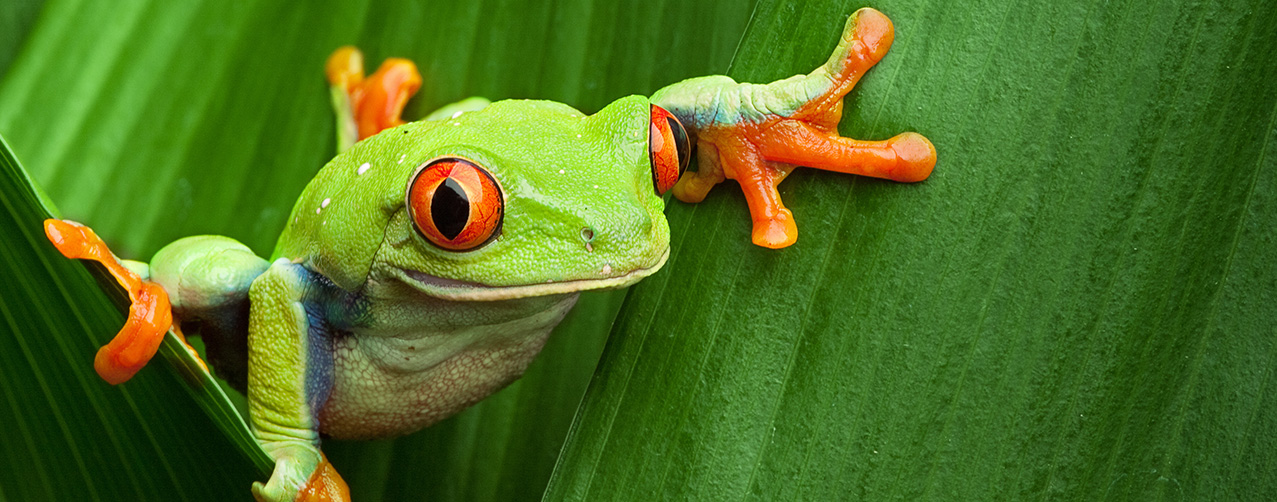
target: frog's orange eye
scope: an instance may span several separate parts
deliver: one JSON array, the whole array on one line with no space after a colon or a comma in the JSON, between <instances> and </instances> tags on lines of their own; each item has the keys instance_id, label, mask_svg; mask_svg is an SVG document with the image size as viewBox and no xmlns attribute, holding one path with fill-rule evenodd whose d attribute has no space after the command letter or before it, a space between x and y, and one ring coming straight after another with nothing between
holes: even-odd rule
<instances>
[{"instance_id":1,"label":"frog's orange eye","mask_svg":"<svg viewBox=\"0 0 1277 502\"><path fill-rule=\"evenodd\" d=\"M688 163L690 154L690 146L687 134L680 121L666 110L656 105L651 105L650 122L649 149L653 180L658 195L662 195L675 185Z\"/></svg>"},{"instance_id":2,"label":"frog's orange eye","mask_svg":"<svg viewBox=\"0 0 1277 502\"><path fill-rule=\"evenodd\" d=\"M431 161L420 169L408 187L407 206L417 231L427 240L440 248L456 251L472 250L484 245L498 235L502 223L504 204L503 196L497 182L489 172L472 162L461 158L447 157Z\"/></svg>"}]
</instances>

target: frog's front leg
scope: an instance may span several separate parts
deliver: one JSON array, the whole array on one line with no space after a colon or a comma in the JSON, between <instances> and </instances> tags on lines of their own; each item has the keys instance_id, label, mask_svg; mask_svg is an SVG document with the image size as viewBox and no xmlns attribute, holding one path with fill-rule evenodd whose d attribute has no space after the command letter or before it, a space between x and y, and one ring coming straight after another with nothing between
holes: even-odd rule
<instances>
[{"instance_id":1,"label":"frog's front leg","mask_svg":"<svg viewBox=\"0 0 1277 502\"><path fill-rule=\"evenodd\" d=\"M402 111L409 98L419 90L422 80L415 64L405 58L387 58L377 71L365 78L362 53L356 47L346 46L338 49L329 57L325 67L326 76L330 84L332 102L337 114L337 153L343 152L357 141L373 135L387 128L403 124L401 117Z\"/></svg>"},{"instance_id":2,"label":"frog's front leg","mask_svg":"<svg viewBox=\"0 0 1277 502\"><path fill-rule=\"evenodd\" d=\"M165 334L173 324L169 298L162 286L149 280L149 269L145 263L119 260L89 227L69 220L47 219L44 223L46 236L63 255L69 258L97 261L107 269L130 297L131 304L127 321L110 343L100 348L94 360L94 367L101 378L115 386L132 378L155 354Z\"/></svg>"},{"instance_id":3,"label":"frog's front leg","mask_svg":"<svg viewBox=\"0 0 1277 502\"><path fill-rule=\"evenodd\" d=\"M892 24L883 14L872 9L860 9L849 18L837 47L826 64L810 73L763 85L736 82L724 75L692 79L663 88L652 96L652 102L676 115L697 139L699 171L684 176L674 188L675 196L686 202L699 202L713 185L728 178L739 181L750 209L754 225L752 240L758 245L773 248L787 247L798 239L792 213L782 205L776 186L798 165L907 182L921 181L929 176L936 162L935 149L927 139L915 133L904 133L885 141L862 141L841 137L836 129L842 114L842 100L863 74L885 55L895 37Z\"/></svg>"},{"instance_id":4,"label":"frog's front leg","mask_svg":"<svg viewBox=\"0 0 1277 502\"><path fill-rule=\"evenodd\" d=\"M275 262L253 282L250 291L251 310L249 324L249 376L248 395L253 432L261 445L276 461L274 472L266 484L254 483L253 494L260 501L279 502L297 500L349 500L348 488L320 452L317 413L327 399L333 382L331 340L318 317L313 322L307 311L308 302L314 298L320 286L308 270L283 258Z\"/></svg>"}]
</instances>

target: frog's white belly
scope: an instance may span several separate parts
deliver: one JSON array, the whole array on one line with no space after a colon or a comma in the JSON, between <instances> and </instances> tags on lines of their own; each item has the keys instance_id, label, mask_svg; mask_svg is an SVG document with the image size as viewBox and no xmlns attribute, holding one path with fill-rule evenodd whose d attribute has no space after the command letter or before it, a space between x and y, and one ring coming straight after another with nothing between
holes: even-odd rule
<instances>
[{"instance_id":1,"label":"frog's white belly","mask_svg":"<svg viewBox=\"0 0 1277 502\"><path fill-rule=\"evenodd\" d=\"M320 431L336 438L360 439L392 436L410 433L454 414L499 390L519 377L541 349L550 333L576 301L576 295L571 295L550 308L530 316L491 325L457 327L445 330L412 328L392 331L366 329L334 340L333 384L329 398L319 413Z\"/></svg>"}]
</instances>

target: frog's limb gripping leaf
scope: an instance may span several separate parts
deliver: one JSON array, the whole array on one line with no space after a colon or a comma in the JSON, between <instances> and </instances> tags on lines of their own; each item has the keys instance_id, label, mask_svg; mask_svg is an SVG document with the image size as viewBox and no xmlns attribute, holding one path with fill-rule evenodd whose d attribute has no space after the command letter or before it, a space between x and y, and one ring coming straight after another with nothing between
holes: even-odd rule
<instances>
[{"instance_id":1,"label":"frog's limb gripping leaf","mask_svg":"<svg viewBox=\"0 0 1277 502\"><path fill-rule=\"evenodd\" d=\"M422 79L414 63L403 58L387 58L375 73L365 78L362 53L356 47L346 46L335 50L326 63L325 71L330 87L333 105L337 115L338 153L344 151L357 141L376 134L382 130L403 124L401 113L408 100L421 87Z\"/></svg>"},{"instance_id":2,"label":"frog's limb gripping leaf","mask_svg":"<svg viewBox=\"0 0 1277 502\"><path fill-rule=\"evenodd\" d=\"M174 333L176 337L182 344L185 349L193 356L196 363L203 372L211 374L212 373L207 363L201 358L196 350L189 342L180 327L180 322L173 322L170 329Z\"/></svg>"},{"instance_id":3,"label":"frog's limb gripping leaf","mask_svg":"<svg viewBox=\"0 0 1277 502\"><path fill-rule=\"evenodd\" d=\"M248 399L253 432L260 444L277 463L267 483L254 482L252 490L258 501L279 502L298 500L349 500L348 495L343 496L345 484L319 451L317 407L326 401L331 387L331 374L321 369L332 367L331 348L312 347L327 340L322 336L311 336L312 323L304 306L309 294L313 292L311 271L280 258L253 282L249 292L251 305L248 336L249 364Z\"/></svg>"},{"instance_id":4,"label":"frog's limb gripping leaf","mask_svg":"<svg viewBox=\"0 0 1277 502\"><path fill-rule=\"evenodd\" d=\"M797 165L912 183L929 177L937 159L933 144L917 133L904 133L885 141L862 141L841 137L836 130L842 114L843 97L853 88L863 74L886 55L895 33L890 20L877 10L861 9L849 18L837 47L826 64L810 73L762 85L736 82L721 76L687 80L659 90L651 100L674 113L696 134L700 153L699 172L686 174L674 188L674 195L685 202L700 202L714 185L728 178L739 181L750 209L754 225L752 239L755 244L771 248L787 247L797 240L797 230L791 212L783 206L776 187Z\"/></svg>"},{"instance_id":5,"label":"frog's limb gripping leaf","mask_svg":"<svg viewBox=\"0 0 1277 502\"><path fill-rule=\"evenodd\" d=\"M349 488L346 483L328 461L325 456L321 456L321 460L308 482L299 493L296 500L300 502L350 502Z\"/></svg>"},{"instance_id":6,"label":"frog's limb gripping leaf","mask_svg":"<svg viewBox=\"0 0 1277 502\"><path fill-rule=\"evenodd\" d=\"M255 481L251 489L256 501L263 502L351 502L348 485L322 453L319 462L305 484L296 492L296 496L290 499L284 491L273 490L269 487L270 483L264 484Z\"/></svg>"},{"instance_id":7,"label":"frog's limb gripping leaf","mask_svg":"<svg viewBox=\"0 0 1277 502\"><path fill-rule=\"evenodd\" d=\"M153 357L172 323L172 315L168 296L162 287L144 278L123 265L110 251L102 240L88 227L72 221L49 219L44 222L46 236L63 255L69 258L94 260L102 264L128 293L131 303L126 323L112 340L98 351L94 363L95 369L104 380L114 385L127 381Z\"/></svg>"}]
</instances>

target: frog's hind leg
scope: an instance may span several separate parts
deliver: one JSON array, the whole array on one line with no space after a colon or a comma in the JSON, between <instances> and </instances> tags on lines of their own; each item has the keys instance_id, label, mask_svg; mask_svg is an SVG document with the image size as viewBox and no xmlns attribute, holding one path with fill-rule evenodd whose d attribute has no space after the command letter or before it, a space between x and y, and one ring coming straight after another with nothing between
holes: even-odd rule
<instances>
[{"instance_id":1,"label":"frog's hind leg","mask_svg":"<svg viewBox=\"0 0 1277 502\"><path fill-rule=\"evenodd\" d=\"M196 327L205 345L205 354L219 375L235 388L244 392L247 380L247 342L249 307L248 296L252 281L267 269L268 262L254 254L248 247L229 237L204 235L189 237L177 240L158 251L150 263L151 279L165 288L171 300L174 316L184 328Z\"/></svg>"},{"instance_id":2,"label":"frog's hind leg","mask_svg":"<svg viewBox=\"0 0 1277 502\"><path fill-rule=\"evenodd\" d=\"M328 58L325 68L337 121L337 153L345 151L357 141L372 136L385 129L403 124L401 114L409 98L419 90L422 80L414 62L400 58L389 58L371 75L365 77L362 53L356 47L346 46L338 49Z\"/></svg>"}]
</instances>

